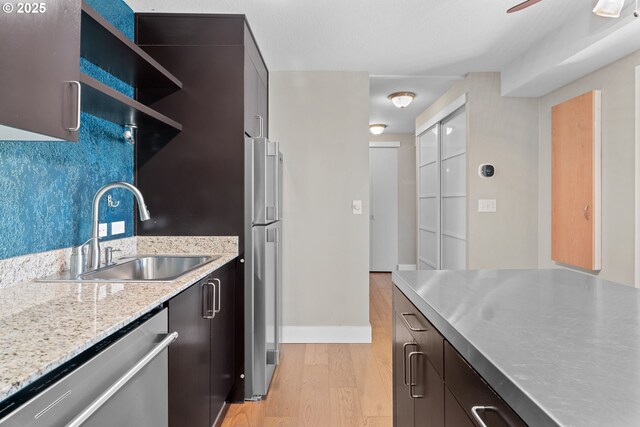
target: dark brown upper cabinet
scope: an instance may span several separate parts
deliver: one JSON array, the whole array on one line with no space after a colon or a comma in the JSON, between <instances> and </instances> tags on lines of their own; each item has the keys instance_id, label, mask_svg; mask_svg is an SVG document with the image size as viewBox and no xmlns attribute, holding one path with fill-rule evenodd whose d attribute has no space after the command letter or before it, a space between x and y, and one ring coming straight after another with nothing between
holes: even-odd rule
<instances>
[{"instance_id":1,"label":"dark brown upper cabinet","mask_svg":"<svg viewBox=\"0 0 640 427\"><path fill-rule=\"evenodd\" d=\"M247 28L245 28L245 58L244 71L245 75L244 90L244 120L245 132L248 136L256 138L268 136L268 75L267 70L261 58L256 45Z\"/></svg>"},{"instance_id":2,"label":"dark brown upper cabinet","mask_svg":"<svg viewBox=\"0 0 640 427\"><path fill-rule=\"evenodd\" d=\"M79 82L81 6L77 0L60 0L46 3L43 10L38 7L30 13L18 13L17 9L10 13L0 13L0 55L2 62L0 69L0 92L2 99L0 106L0 140L59 140L78 141L79 114L80 106L78 102L80 86Z\"/></svg>"},{"instance_id":3,"label":"dark brown upper cabinet","mask_svg":"<svg viewBox=\"0 0 640 427\"><path fill-rule=\"evenodd\" d=\"M81 111L121 125L131 124L149 129L152 136L167 141L183 129L179 123L124 95L80 72L80 55L135 88L154 88L157 97L165 96L183 87L181 82L84 2L73 0L62 0L50 3L29 4L27 13L27 3L17 4L13 13L0 13L0 55L7 59L0 68L0 92L5 100L0 107L0 140L50 140L77 141L81 122ZM24 13L18 13L18 8L23 8Z\"/></svg>"}]
</instances>

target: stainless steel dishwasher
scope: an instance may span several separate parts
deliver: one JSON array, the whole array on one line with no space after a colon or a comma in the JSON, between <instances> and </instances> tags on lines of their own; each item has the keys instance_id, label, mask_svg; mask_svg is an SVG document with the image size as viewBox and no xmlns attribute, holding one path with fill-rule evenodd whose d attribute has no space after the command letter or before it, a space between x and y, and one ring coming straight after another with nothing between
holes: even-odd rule
<instances>
[{"instance_id":1,"label":"stainless steel dishwasher","mask_svg":"<svg viewBox=\"0 0 640 427\"><path fill-rule=\"evenodd\" d=\"M36 385L29 399L15 404L16 409L0 420L0 427L58 427L116 427L155 427L168 425L168 360L167 347L178 337L176 332L168 333L168 316L165 308L156 314L148 315L91 349L87 360L54 376Z\"/></svg>"}]
</instances>

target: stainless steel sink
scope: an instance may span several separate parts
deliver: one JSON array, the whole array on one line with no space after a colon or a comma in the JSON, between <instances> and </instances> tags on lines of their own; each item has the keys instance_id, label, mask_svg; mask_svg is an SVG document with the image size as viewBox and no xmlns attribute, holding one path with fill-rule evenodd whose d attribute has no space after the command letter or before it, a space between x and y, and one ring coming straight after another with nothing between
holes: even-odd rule
<instances>
[{"instance_id":1,"label":"stainless steel sink","mask_svg":"<svg viewBox=\"0 0 640 427\"><path fill-rule=\"evenodd\" d=\"M114 264L83 274L76 278L70 276L68 271L58 275L41 279L38 281L59 282L105 281L110 282L165 282L172 281L193 270L221 257L219 256L191 256L169 255L151 255L123 258Z\"/></svg>"}]
</instances>

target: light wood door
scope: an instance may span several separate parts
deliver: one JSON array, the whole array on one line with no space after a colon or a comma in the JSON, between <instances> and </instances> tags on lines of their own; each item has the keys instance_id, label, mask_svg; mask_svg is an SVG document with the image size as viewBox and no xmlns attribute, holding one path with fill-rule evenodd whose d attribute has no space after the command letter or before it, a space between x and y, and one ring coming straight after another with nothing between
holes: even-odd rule
<instances>
[{"instance_id":1,"label":"light wood door","mask_svg":"<svg viewBox=\"0 0 640 427\"><path fill-rule=\"evenodd\" d=\"M552 259L558 262L591 270L601 269L600 239L600 91L592 91L552 107Z\"/></svg>"}]
</instances>

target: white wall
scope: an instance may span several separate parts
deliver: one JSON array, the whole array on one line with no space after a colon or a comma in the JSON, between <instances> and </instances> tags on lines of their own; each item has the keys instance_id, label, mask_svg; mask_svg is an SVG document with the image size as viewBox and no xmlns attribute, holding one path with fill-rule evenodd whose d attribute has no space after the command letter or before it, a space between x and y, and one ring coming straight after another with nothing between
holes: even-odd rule
<instances>
[{"instance_id":1,"label":"white wall","mask_svg":"<svg viewBox=\"0 0 640 427\"><path fill-rule=\"evenodd\" d=\"M539 209L539 257L540 267L547 268L555 266L551 258L551 106L591 90L598 89L602 91L602 269L599 274L602 278L631 285L634 285L634 218L635 206L634 202L635 119L635 67L640 65L640 52L637 52L550 93L540 99L540 145L539 149L540 173L539 192L540 196Z\"/></svg>"},{"instance_id":2,"label":"white wall","mask_svg":"<svg viewBox=\"0 0 640 427\"><path fill-rule=\"evenodd\" d=\"M285 161L284 174L284 230L283 337L285 342L353 342L370 340L368 285L369 253L369 162L368 154L369 76L364 72L271 72L269 100L270 116L270 139L280 142ZM363 215L353 215L351 209L352 200L363 200Z\"/></svg>"},{"instance_id":3,"label":"white wall","mask_svg":"<svg viewBox=\"0 0 640 427\"><path fill-rule=\"evenodd\" d=\"M399 259L398 263L403 264L416 265L416 249L416 192L415 135L409 134L383 134L381 135L370 135L368 140L378 142L400 142L400 147L398 150L398 216L399 220L398 229Z\"/></svg>"},{"instance_id":4,"label":"white wall","mask_svg":"<svg viewBox=\"0 0 640 427\"><path fill-rule=\"evenodd\" d=\"M416 119L416 128L420 127L462 95L467 93L467 117L468 135L467 144L468 262L468 269L492 268L536 268L538 263L537 219L538 195L538 100L534 98L505 98L500 95L500 73L470 73L466 78L456 84ZM497 213L477 213L478 199L497 199ZM480 163L493 163L497 169L493 179L483 179L478 176L477 170Z\"/></svg>"}]
</instances>

